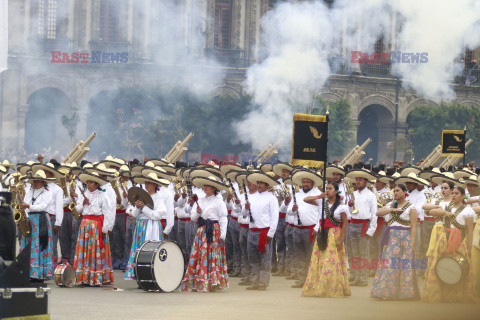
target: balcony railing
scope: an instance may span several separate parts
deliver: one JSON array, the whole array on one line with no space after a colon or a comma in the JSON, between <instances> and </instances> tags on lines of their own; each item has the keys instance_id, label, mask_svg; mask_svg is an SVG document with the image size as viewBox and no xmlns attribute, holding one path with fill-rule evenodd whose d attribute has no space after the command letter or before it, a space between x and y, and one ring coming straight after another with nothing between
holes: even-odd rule
<instances>
[{"instance_id":1,"label":"balcony railing","mask_svg":"<svg viewBox=\"0 0 480 320\"><path fill-rule=\"evenodd\" d=\"M36 38L32 38L30 42L34 44L29 50L33 53L39 53L42 55L50 55L51 51L55 51L70 52L76 50L75 41L68 39L58 39Z\"/></svg>"},{"instance_id":2,"label":"balcony railing","mask_svg":"<svg viewBox=\"0 0 480 320\"><path fill-rule=\"evenodd\" d=\"M109 53L113 53L130 52L132 48L132 46L130 42L121 42L99 41L90 41L89 43L91 51L99 51Z\"/></svg>"},{"instance_id":3,"label":"balcony railing","mask_svg":"<svg viewBox=\"0 0 480 320\"><path fill-rule=\"evenodd\" d=\"M204 52L206 57L216 59L220 63L227 66L234 67L247 67L247 61L245 53L245 50L237 49L233 49L211 48L205 48Z\"/></svg>"}]
</instances>

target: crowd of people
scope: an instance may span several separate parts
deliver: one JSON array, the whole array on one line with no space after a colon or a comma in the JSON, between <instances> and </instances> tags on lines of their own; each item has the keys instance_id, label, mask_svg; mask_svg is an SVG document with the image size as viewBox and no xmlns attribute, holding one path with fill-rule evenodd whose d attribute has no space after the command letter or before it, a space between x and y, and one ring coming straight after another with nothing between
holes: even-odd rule
<instances>
[{"instance_id":1,"label":"crowd of people","mask_svg":"<svg viewBox=\"0 0 480 320\"><path fill-rule=\"evenodd\" d=\"M285 163L240 166L234 163L180 166L158 159L128 162L109 156L97 163L59 163L55 160L24 163L15 165L5 161L0 164L0 175L3 191L14 191L19 208L24 211L30 223L30 234L19 233L21 249L31 244L30 277L34 283L51 279L58 264L71 264L75 270L77 285L96 286L114 283L114 270L124 270L124 279L136 279L135 256L145 241L176 241L184 256L185 274L177 290L184 291L210 292L228 288L230 277L241 277L239 284L250 290L267 290L272 275L293 280L292 288L301 288L303 296L330 297L351 296L351 286L368 286L368 278L373 277L371 298L391 300L410 300L421 299L426 302L456 301L463 302L476 300L480 292L479 272L480 268L480 181L474 165L446 170L431 167L422 169L418 166L373 167L362 164L344 167L335 162L318 171ZM133 187L142 188L151 197L151 206L141 199L129 200L128 191ZM419 286L419 278L424 278L423 291Z\"/></svg>"}]
</instances>

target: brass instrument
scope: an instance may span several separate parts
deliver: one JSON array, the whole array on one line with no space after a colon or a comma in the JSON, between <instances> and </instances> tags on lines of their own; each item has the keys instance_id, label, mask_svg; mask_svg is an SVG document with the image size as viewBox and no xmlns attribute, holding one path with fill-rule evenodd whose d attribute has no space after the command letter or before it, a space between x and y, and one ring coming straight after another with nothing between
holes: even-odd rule
<instances>
[{"instance_id":1,"label":"brass instrument","mask_svg":"<svg viewBox=\"0 0 480 320\"><path fill-rule=\"evenodd\" d=\"M120 193L119 187L118 184L117 178L115 178L111 181L111 185L116 195L116 197L121 199L122 197ZM119 210L123 209L123 206L121 204L117 204L116 207L117 210Z\"/></svg>"},{"instance_id":2,"label":"brass instrument","mask_svg":"<svg viewBox=\"0 0 480 320\"><path fill-rule=\"evenodd\" d=\"M355 208L355 204L354 189L353 184L349 181L345 181L346 187L346 195L348 198L348 199L353 201L352 213L355 214L359 212L358 209Z\"/></svg>"},{"instance_id":3,"label":"brass instrument","mask_svg":"<svg viewBox=\"0 0 480 320\"><path fill-rule=\"evenodd\" d=\"M431 192L427 191L425 191L424 194L426 198L427 202L427 203L431 203L432 197L433 199L433 194Z\"/></svg>"},{"instance_id":4,"label":"brass instrument","mask_svg":"<svg viewBox=\"0 0 480 320\"><path fill-rule=\"evenodd\" d=\"M377 194L377 205L379 209L384 207L390 202L394 199L392 194L390 194L392 193L387 191L385 192L380 193L382 194Z\"/></svg>"},{"instance_id":5,"label":"brass instrument","mask_svg":"<svg viewBox=\"0 0 480 320\"><path fill-rule=\"evenodd\" d=\"M432 200L434 199L438 201L439 202L444 200L444 198L441 192L437 192L433 194L433 198Z\"/></svg>"},{"instance_id":6,"label":"brass instrument","mask_svg":"<svg viewBox=\"0 0 480 320\"><path fill-rule=\"evenodd\" d=\"M286 184L282 182L280 185L273 187L273 192L280 204L284 201L286 197L290 197L291 195L289 189L284 185Z\"/></svg>"},{"instance_id":7,"label":"brass instrument","mask_svg":"<svg viewBox=\"0 0 480 320\"><path fill-rule=\"evenodd\" d=\"M76 200L74 196L73 195L74 192L76 187L76 177L74 176L70 182L69 184L70 190L70 196L72 201L68 206L75 218L78 220L81 218L82 214L77 211L76 206Z\"/></svg>"},{"instance_id":8,"label":"brass instrument","mask_svg":"<svg viewBox=\"0 0 480 320\"><path fill-rule=\"evenodd\" d=\"M28 237L31 232L31 227L30 222L26 214L24 209L21 209L20 205L23 201L25 194L25 185L23 181L19 181L19 175L17 181L14 187L15 189L15 200L13 197L12 199L15 203L12 204L14 219L14 221L18 224L20 231L24 237Z\"/></svg>"},{"instance_id":9,"label":"brass instrument","mask_svg":"<svg viewBox=\"0 0 480 320\"><path fill-rule=\"evenodd\" d=\"M64 195L65 198L69 198L67 197L69 196L66 184L66 177L64 176L58 179L59 180L58 185L62 188Z\"/></svg>"}]
</instances>

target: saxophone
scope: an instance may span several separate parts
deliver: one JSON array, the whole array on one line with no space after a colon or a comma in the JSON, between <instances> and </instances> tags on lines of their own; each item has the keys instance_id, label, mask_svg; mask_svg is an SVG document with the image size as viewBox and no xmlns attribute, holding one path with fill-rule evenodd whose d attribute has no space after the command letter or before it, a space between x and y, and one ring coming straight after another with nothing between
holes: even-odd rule
<instances>
[{"instance_id":1,"label":"saxophone","mask_svg":"<svg viewBox=\"0 0 480 320\"><path fill-rule=\"evenodd\" d=\"M117 178L115 178L111 181L111 185L116 195L116 197L122 199L122 197L120 193L118 182ZM120 204L117 204L116 207L117 210L122 210L123 208L124 207Z\"/></svg>"},{"instance_id":2,"label":"saxophone","mask_svg":"<svg viewBox=\"0 0 480 320\"><path fill-rule=\"evenodd\" d=\"M82 214L77 211L76 206L76 199L73 195L74 192L76 188L76 177L74 176L73 175L72 179L69 184L70 190L70 196L72 201L69 205L68 207L71 211L74 216L77 220L81 219Z\"/></svg>"},{"instance_id":3,"label":"saxophone","mask_svg":"<svg viewBox=\"0 0 480 320\"><path fill-rule=\"evenodd\" d=\"M31 232L31 227L30 222L26 214L24 209L21 209L20 205L23 201L25 194L25 184L20 181L15 185L15 189L16 193L15 194L16 198L14 204L12 204L14 220L18 225L21 233L24 237L28 237Z\"/></svg>"}]
</instances>

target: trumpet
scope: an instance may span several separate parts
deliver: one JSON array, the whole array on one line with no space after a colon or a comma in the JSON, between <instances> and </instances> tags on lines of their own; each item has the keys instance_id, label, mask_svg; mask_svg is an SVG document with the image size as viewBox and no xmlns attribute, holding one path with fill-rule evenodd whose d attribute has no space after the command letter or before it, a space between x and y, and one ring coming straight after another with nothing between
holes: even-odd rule
<instances>
[{"instance_id":1,"label":"trumpet","mask_svg":"<svg viewBox=\"0 0 480 320\"><path fill-rule=\"evenodd\" d=\"M349 182L345 182L346 184L346 196L348 196L348 199L352 200L354 204L353 205L352 209L352 213L355 214L359 212L358 209L355 208L355 201L354 192L354 188L352 183L348 181Z\"/></svg>"}]
</instances>

